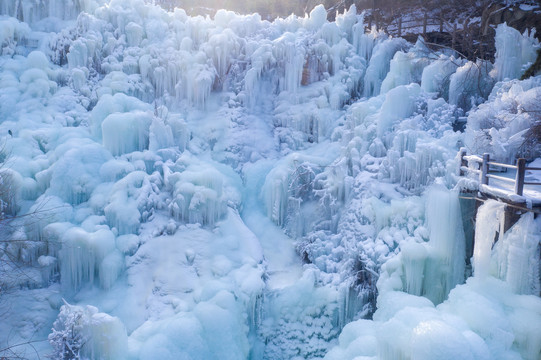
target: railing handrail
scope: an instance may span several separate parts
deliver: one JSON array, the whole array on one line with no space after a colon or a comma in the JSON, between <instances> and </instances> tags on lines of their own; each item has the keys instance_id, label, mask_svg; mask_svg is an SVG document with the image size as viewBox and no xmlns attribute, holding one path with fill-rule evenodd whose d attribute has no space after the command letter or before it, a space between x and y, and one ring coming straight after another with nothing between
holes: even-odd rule
<instances>
[{"instance_id":1,"label":"railing handrail","mask_svg":"<svg viewBox=\"0 0 541 360\"><path fill-rule=\"evenodd\" d=\"M531 167L526 167L526 160L523 158L518 158L516 165L506 164L493 161L490 161L490 153L484 153L482 157L477 155L467 155L466 149L462 148L460 151L460 176L463 176L467 172L471 172L479 174L479 180L480 184L488 185L490 178L514 183L514 190L515 194L522 196L525 185L541 185L541 182L525 182L525 173L527 170L532 171L541 171L541 168ZM514 179L501 176L494 175L490 173L490 165L511 169L516 169L516 174ZM479 167L478 169L473 169L469 167L469 162L477 163Z\"/></svg>"},{"instance_id":2,"label":"railing handrail","mask_svg":"<svg viewBox=\"0 0 541 360\"><path fill-rule=\"evenodd\" d=\"M426 12L422 15L417 17L405 19L399 16L391 20L385 25L382 27L389 33L397 33L398 37L402 35L402 31L405 30L421 27L423 28L423 35L426 34L427 27L439 26L439 32L450 32L452 33L461 32L470 25L468 19L463 22L459 23L456 21L451 21L440 15L431 16Z\"/></svg>"},{"instance_id":3,"label":"railing handrail","mask_svg":"<svg viewBox=\"0 0 541 360\"><path fill-rule=\"evenodd\" d=\"M518 167L515 165L500 163L491 161L490 160L489 165L493 165L499 167L501 167L511 169L515 169Z\"/></svg>"},{"instance_id":4,"label":"railing handrail","mask_svg":"<svg viewBox=\"0 0 541 360\"><path fill-rule=\"evenodd\" d=\"M483 161L482 157L481 157L477 155L464 155L463 158L464 159L467 161L472 161L480 163Z\"/></svg>"}]
</instances>

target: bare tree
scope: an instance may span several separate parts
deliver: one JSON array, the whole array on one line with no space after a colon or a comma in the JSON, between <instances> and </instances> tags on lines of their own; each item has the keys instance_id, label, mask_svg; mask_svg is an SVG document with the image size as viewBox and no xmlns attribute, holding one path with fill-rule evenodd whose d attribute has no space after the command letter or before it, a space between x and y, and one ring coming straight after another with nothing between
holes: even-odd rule
<instances>
[{"instance_id":1,"label":"bare tree","mask_svg":"<svg viewBox=\"0 0 541 360\"><path fill-rule=\"evenodd\" d=\"M28 255L32 253L41 254L47 251L45 244L41 239L28 239L24 227L36 225L42 221L46 221L58 209L48 206L47 202L42 203L26 214L20 213L20 208L17 202L18 194L16 172L10 169L10 155L4 143L0 148L0 310L0 319L7 319L12 312L12 306L9 302L9 294L21 288L48 285L42 282L41 273L38 260ZM8 336L0 341L0 359L24 359L30 357L29 350L33 353L32 358L40 358L38 351L34 347L34 343L47 341L47 339L37 340L31 339L23 341L18 340L16 336Z\"/></svg>"}]
</instances>

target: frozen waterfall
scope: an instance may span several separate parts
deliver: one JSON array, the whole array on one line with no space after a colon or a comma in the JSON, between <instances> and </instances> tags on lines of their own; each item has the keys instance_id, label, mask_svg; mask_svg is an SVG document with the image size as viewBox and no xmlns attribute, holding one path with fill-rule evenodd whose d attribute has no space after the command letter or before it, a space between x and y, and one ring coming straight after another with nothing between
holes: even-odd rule
<instances>
[{"instance_id":1,"label":"frozen waterfall","mask_svg":"<svg viewBox=\"0 0 541 360\"><path fill-rule=\"evenodd\" d=\"M541 76L516 81L533 59L540 42L530 33L522 34L502 23L496 30L497 59L472 62L449 50L433 50L421 38L414 44L367 25L355 5L329 22L326 9L319 4L309 14L267 21L257 14L241 15L221 9L213 16L191 16L179 8L169 11L145 0L0 0L0 267L0 359L14 343L18 356L31 358L256 360L309 359L539 359L541 355L541 308L539 274L540 219L526 213L505 235L501 228L502 204L488 200L477 213L472 277L468 277L464 228L470 226L461 209L458 187L477 188L476 179L458 179L456 153L463 145L476 153L489 152L506 162L525 152L539 158L536 148L525 149L541 96Z\"/></svg>"}]
</instances>

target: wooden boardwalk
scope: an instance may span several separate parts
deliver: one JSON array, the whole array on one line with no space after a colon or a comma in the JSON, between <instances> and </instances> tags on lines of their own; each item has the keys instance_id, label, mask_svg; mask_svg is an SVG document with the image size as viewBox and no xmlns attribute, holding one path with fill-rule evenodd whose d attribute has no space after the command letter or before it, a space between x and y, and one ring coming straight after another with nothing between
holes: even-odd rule
<instances>
[{"instance_id":1,"label":"wooden boardwalk","mask_svg":"<svg viewBox=\"0 0 541 360\"><path fill-rule=\"evenodd\" d=\"M522 158L518 158L515 165L502 163L491 160L490 154L486 153L481 156L477 155L468 155L464 148L460 150L460 176L472 178L478 176L479 187L475 198L478 202L478 206L484 201L488 199L494 199L506 203L504 226L504 231L506 231L519 219L521 215L527 212L533 212L537 217L541 212L541 181L534 181L528 180L527 173L538 172L541 177L541 168L526 166L526 160Z\"/></svg>"},{"instance_id":2,"label":"wooden boardwalk","mask_svg":"<svg viewBox=\"0 0 541 360\"><path fill-rule=\"evenodd\" d=\"M472 197L472 190L467 191L461 198L475 200L475 205L471 214L473 223L473 233L469 233L471 244L466 239L466 264L472 264L468 261L473 255L475 244L475 224L478 210L482 203L490 198L505 203L501 229L504 235L526 212L533 212L536 218L541 212L541 167L527 166L525 159L519 157L514 165L492 161L490 155L486 153L481 156L477 155L467 155L466 149L460 149L460 159L459 176L478 180L478 189ZM541 258L541 247L538 247L539 251L538 257ZM498 242L499 235L493 240ZM538 176L531 176L535 172ZM541 292L536 295L541 296Z\"/></svg>"},{"instance_id":3,"label":"wooden boardwalk","mask_svg":"<svg viewBox=\"0 0 541 360\"><path fill-rule=\"evenodd\" d=\"M533 172L541 171L541 168L535 167L528 167L524 158L518 158L515 165L502 163L491 160L490 154L486 153L481 156L477 155L467 155L466 150L461 148L460 155L460 175L465 176L476 173L479 177L479 192L487 197L496 198L507 203L523 204L528 208L541 207L541 186L541 181L534 181L528 180L526 174Z\"/></svg>"}]
</instances>

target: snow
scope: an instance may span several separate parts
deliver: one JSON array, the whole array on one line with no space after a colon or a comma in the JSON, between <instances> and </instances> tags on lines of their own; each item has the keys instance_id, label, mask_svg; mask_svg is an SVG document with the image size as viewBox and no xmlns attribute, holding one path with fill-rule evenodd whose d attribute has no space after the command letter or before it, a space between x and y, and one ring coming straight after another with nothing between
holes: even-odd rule
<instances>
[{"instance_id":1,"label":"snow","mask_svg":"<svg viewBox=\"0 0 541 360\"><path fill-rule=\"evenodd\" d=\"M0 276L0 314L7 314L0 325L0 348L38 338L37 353L21 345L25 357L60 357L67 345L82 358L139 359L410 359L539 359L541 342L539 286L539 220L527 213L505 234L500 230L503 204L488 202L478 210L472 277L466 260L467 227L455 185L475 180L456 178L457 152L464 145L472 155L488 152L504 163L526 152L522 145L537 117L541 77L517 81L538 45L532 34L521 34L503 24L497 29L497 61L473 63L444 53L429 53L421 39L414 45L374 29L365 29L364 18L353 6L330 23L321 4L305 16L263 21L259 15L239 15L222 9L213 17L190 17L180 8L170 12L143 0L78 1L55 0L42 7L28 0L0 2ZM532 166L539 166L539 151L532 148ZM525 199L538 196L528 187ZM465 132L454 131L466 119Z\"/></svg>"}]
</instances>

